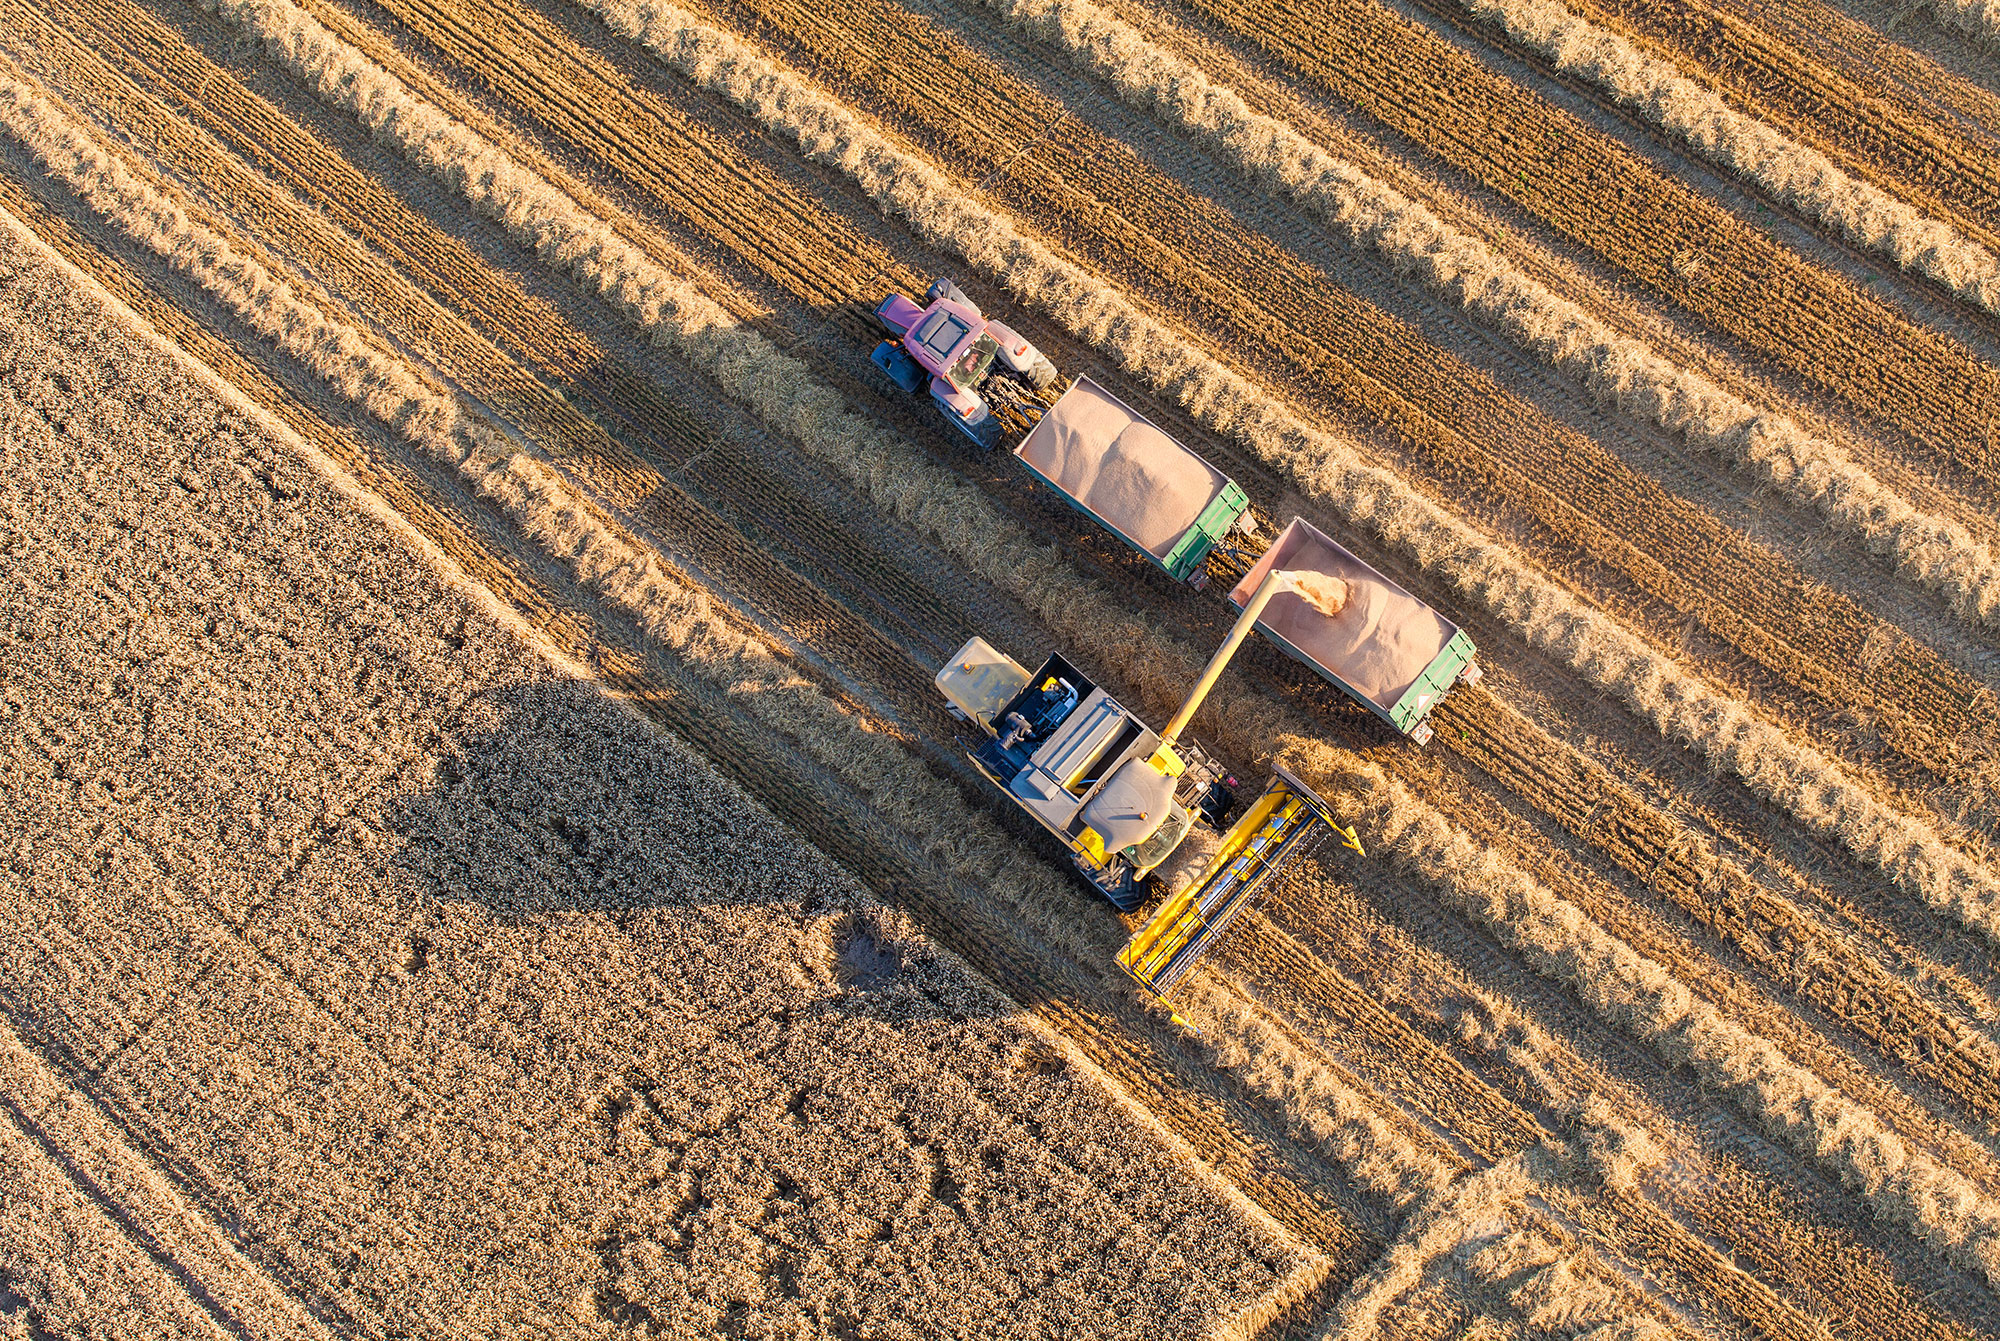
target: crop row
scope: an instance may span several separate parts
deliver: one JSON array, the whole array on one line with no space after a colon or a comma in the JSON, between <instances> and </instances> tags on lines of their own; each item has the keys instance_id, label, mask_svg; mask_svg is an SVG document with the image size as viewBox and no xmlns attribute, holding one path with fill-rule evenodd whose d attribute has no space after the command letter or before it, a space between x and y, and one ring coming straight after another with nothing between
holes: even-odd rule
<instances>
[{"instance_id":1,"label":"crop row","mask_svg":"<svg viewBox=\"0 0 2000 1341\"><path fill-rule=\"evenodd\" d=\"M1566 767L1531 768L1532 777L1510 769L1506 781L1540 804L1565 814L1570 800L1577 816L1596 807L1595 823L1574 829L1641 880L1661 880L1679 902L1762 965L1773 961L1759 929L1763 916L1784 917L1799 945L1834 944L1821 928L1776 905L1756 918L1709 912L1705 893L1710 879L1731 875L1739 888L1750 884L1732 863L1721 863L1719 876L1697 875L1685 881L1679 858L1685 832L1648 813L1638 799L1616 788L1606 795L1592 777L1572 776ZM1992 1102L1984 1079L1954 1049L1963 1046L1964 1027L1952 1025L1869 960L1851 953L1806 955L1781 980L1788 989L1838 1008L1833 1017L1901 1064L1952 1089L1976 1107ZM1465 719L1480 740L1495 730L1524 727L1531 736L1540 734L1510 713L1475 710ZM1174 703L1174 677L1151 679L1147 691L1165 707ZM477 48L487 55L486 71L494 70L504 46L490 40ZM1858 980L1874 986L1857 999L1854 983ZM1911 1047L1912 1037L1932 1041L1931 1048ZM496 76L517 82L521 75L505 71ZM1628 841L1634 833L1650 835L1645 842ZM637 134L637 126L626 126L627 137ZM1083 608L1099 608L1092 597ZM1090 636L1086 626L1076 636ZM1655 848L1655 838L1669 847ZM578 80L564 76L566 86Z\"/></svg>"},{"instance_id":2,"label":"crop row","mask_svg":"<svg viewBox=\"0 0 2000 1341\"><path fill-rule=\"evenodd\" d=\"M1954 522L1916 509L1835 445L1810 435L1787 416L1750 404L1629 336L1621 335L1421 204L1317 146L1285 122L1252 112L1240 97L1086 0L986 0L1007 21L1050 42L1110 84L1120 97L1203 141L1243 175L1300 203L1352 245L1374 251L1610 403L1680 436L1824 515L1830 524L1891 561L1904 576L1945 594L1984 621L2000 618L2000 575L1989 552Z\"/></svg>"},{"instance_id":3,"label":"crop row","mask_svg":"<svg viewBox=\"0 0 2000 1341\"><path fill-rule=\"evenodd\" d=\"M1620 35L1582 19L1552 0L1473 0L1468 9L1475 18L1496 22L1509 38L1690 146L1701 156L1832 229L1853 244L1888 257L1900 267L1933 280L1987 311L2000 310L2000 261L1987 248L1866 181L1852 177L1824 155L1734 107L1666 61L1648 55Z\"/></svg>"},{"instance_id":4,"label":"crop row","mask_svg":"<svg viewBox=\"0 0 2000 1341\"><path fill-rule=\"evenodd\" d=\"M1964 1187L1963 1180L1921 1155L1911 1156L1865 1111L1841 1099L1777 1053L1659 978L1661 972L1524 877L1499 870L1428 807L1366 765L1347 765L1344 776L1358 785L1351 807L1369 815L1388 844L1468 909L1505 929L1500 933L1564 978L1563 965L1609 968L1612 981L1578 981L1586 999L1616 1020L1636 1012L1642 1035L1738 1089L1752 1109L1806 1154L1833 1161L1852 1176L1879 1209L1913 1226L1943 1250L1975 1265L1983 1254L1978 1199L1953 1213L1926 1199L1925 1188ZM686 292L537 179L529 179L496 150L426 107L408 105L409 95L282 0L244 1L224 7L315 83L327 100L349 107L476 200L486 200L517 233L669 340L723 340L727 317ZM789 359L738 327L732 340L745 348L728 366L724 386L740 399L765 405L759 415L806 440L867 434ZM1843 1137L1814 1133L1821 1119L1837 1122ZM1075 934L1059 924L1047 932L1065 944ZM1333 757L1313 771L1324 773L1343 766Z\"/></svg>"},{"instance_id":5,"label":"crop row","mask_svg":"<svg viewBox=\"0 0 2000 1341\"><path fill-rule=\"evenodd\" d=\"M1913 322L1889 302L1866 294L1838 273L1808 261L1579 118L1498 73L1439 35L1371 0L1345 0L1331 10L1289 2L1252 6L1233 0L1193 0L1195 8L1235 35L1259 45L1311 82L1368 113L1612 265L1836 397L1862 419L1887 425L1923 444L1928 461L1990 493L2000 470L1980 436L2000 403L1985 361L1956 341Z\"/></svg>"},{"instance_id":6,"label":"crop row","mask_svg":"<svg viewBox=\"0 0 2000 1341\"><path fill-rule=\"evenodd\" d=\"M1398 466L1458 506L1502 507L1509 522L1530 520L1534 560L1601 598L1608 575L1612 600L1636 594L1656 637L1675 638L1692 619L1757 665L1750 678L1778 677L1817 700L1791 709L1786 728L1809 733L1824 724L1823 709L1867 704L1886 743L1933 776L1946 777L1976 684L1921 649L1856 676L1854 666L1875 622L1854 606L1566 423L1542 414L1430 340L1344 288L1161 171L1135 165L1114 138L1095 134L1075 115L1050 128L1035 153L1011 155L1014 140L1029 140L1061 111L978 52L960 47L919 85L880 71L915 68L940 41L939 29L896 5L858 0L843 5L837 37L814 7L796 0L742 0L731 9L836 95L862 106L961 180L977 179L996 159L1009 162L1002 194L1012 212L1039 236L1062 238L1079 261L1152 301L1155 313L1239 355L1297 405L1335 404L1396 445ZM1156 72L1183 107L1202 77L1183 66Z\"/></svg>"},{"instance_id":7,"label":"crop row","mask_svg":"<svg viewBox=\"0 0 2000 1341\"><path fill-rule=\"evenodd\" d=\"M226 182L217 182L211 186L209 190L215 190L221 194L238 194L234 188L230 188ZM218 82L212 82L212 75L210 78L205 78L201 85L212 90L216 90L216 96L222 96ZM1870 1025L1874 1019L1873 1013L1864 1013L1860 1019L1861 1025ZM1656 864L1649 861L1642 861L1642 865L1649 867ZM1922 1070L1922 1058L1918 1063L1918 1069Z\"/></svg>"},{"instance_id":8,"label":"crop row","mask_svg":"<svg viewBox=\"0 0 2000 1341\"><path fill-rule=\"evenodd\" d=\"M1788 10L1784 28L1752 20L1722 0L1579 0L1576 9L1602 26L1630 34L1633 40L1667 55L1793 138L1825 152L1850 173L1877 182L1991 250L2000 246L2000 230L1991 222L2000 198L2000 167L1966 126L1908 94L1911 86L1930 92L1954 82L1939 66L1813 1ZM1809 50L1796 39L1800 30L1822 32L1832 40L1843 27L1869 36L1869 51L1837 60L1834 52Z\"/></svg>"},{"instance_id":9,"label":"crop row","mask_svg":"<svg viewBox=\"0 0 2000 1341\"><path fill-rule=\"evenodd\" d=\"M1882 804L1822 753L1797 743L1679 667L1612 620L1527 569L1512 554L1421 495L1396 475L1366 462L1353 446L1300 422L1287 408L1139 309L1127 297L1023 234L1004 216L968 202L954 184L832 100L737 40L658 0L643 18L620 0L601 0L612 25L639 38L673 67L798 141L808 157L847 173L885 213L906 219L924 239L965 259L1182 404L1200 421L1232 437L1338 514L1361 524L1485 607L1526 640L1617 697L1664 735L1687 740L1717 765L1739 775L1757 793L1890 875L1899 886L1937 909L2000 938L2000 883L1922 823Z\"/></svg>"},{"instance_id":10,"label":"crop row","mask_svg":"<svg viewBox=\"0 0 2000 1341\"><path fill-rule=\"evenodd\" d=\"M681 661L749 707L771 728L870 798L878 820L902 834L952 879L976 879L983 888L1012 895L1011 911L1044 941L1086 962L1098 963L1105 948L1087 934L1088 920L1075 915L1078 894L1035 859L1023 854L1019 844L965 807L890 736L855 718L733 626L706 597L634 547L544 467L462 419L451 404L347 330L331 323L238 253L224 239L189 221L161 196L134 180L44 102L9 84L4 110L11 129L23 135L93 204L210 288L276 342L309 361L335 387L363 402L418 446L452 463L552 552L570 556L581 580L630 613ZM743 340L780 357L688 287L674 296L678 304L691 305L699 324L689 337L735 332L739 349L710 350L721 358L740 352ZM502 188L519 185L512 173L498 179ZM661 286L651 287L658 316Z\"/></svg>"}]
</instances>

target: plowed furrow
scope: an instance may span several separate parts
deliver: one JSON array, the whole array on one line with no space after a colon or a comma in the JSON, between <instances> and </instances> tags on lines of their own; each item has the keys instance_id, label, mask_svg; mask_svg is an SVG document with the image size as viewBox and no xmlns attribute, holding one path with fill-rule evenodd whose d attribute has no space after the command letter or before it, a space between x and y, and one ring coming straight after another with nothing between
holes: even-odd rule
<instances>
[{"instance_id":1,"label":"plowed furrow","mask_svg":"<svg viewBox=\"0 0 2000 1341\"><path fill-rule=\"evenodd\" d=\"M1623 146L1423 27L1367 0L1321 5L1191 0L1192 7L1237 37L1252 42L1308 80L1375 118L1687 310L1846 403L1853 412L1922 443L1926 461L1990 507L2000 480L2000 444L1985 432L2000 416L2000 393L1986 364L1956 341L1916 325L1888 303L1861 294L1840 277L1803 259Z\"/></svg>"},{"instance_id":2,"label":"plowed furrow","mask_svg":"<svg viewBox=\"0 0 2000 1341\"><path fill-rule=\"evenodd\" d=\"M1031 140L1061 110L956 44L949 60L925 62L941 35L917 16L876 0L842 0L839 27L828 28L819 10L788 0L742 0L728 8L742 26L775 44L821 82L924 146L967 181L1008 162L1006 180L995 188L1009 206L1137 291L1154 295L1183 322L1211 332L1217 344L1269 365L1272 383L1348 406L1388 432L1424 480L1476 513L1499 502L1528 514L1557 569L1587 590L1611 578L1611 599L1638 604L1653 635L1671 646L1691 619L1757 667L1722 674L1765 691L1794 728L1810 731L1823 714L1788 701L1780 683L1828 706L1865 702L1882 714L1886 743L1927 772L1952 773L1953 744L1981 687L1921 647L1882 661L1880 678L1852 673L1877 621L1568 426L1550 420L1430 342L1072 118L1048 133L1045 148L1013 158L1011 146Z\"/></svg>"}]
</instances>

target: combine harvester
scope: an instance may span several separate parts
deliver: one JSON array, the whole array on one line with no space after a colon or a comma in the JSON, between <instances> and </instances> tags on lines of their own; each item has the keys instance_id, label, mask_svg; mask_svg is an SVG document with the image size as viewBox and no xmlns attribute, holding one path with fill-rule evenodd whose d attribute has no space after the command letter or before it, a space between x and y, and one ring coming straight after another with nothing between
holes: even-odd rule
<instances>
[{"instance_id":1,"label":"combine harvester","mask_svg":"<svg viewBox=\"0 0 2000 1341\"><path fill-rule=\"evenodd\" d=\"M1235 783L1182 730L1252 626L1419 745L1431 739L1429 716L1453 687L1480 679L1470 635L1301 518L1265 547L1245 491L1220 471L1085 376L1054 397L1055 368L1030 343L983 315L957 287L940 279L921 305L896 293L874 309L886 338L870 357L901 389L928 396L949 424L989 449L1018 434L1014 455L1034 479L1133 547L1175 581L1205 587L1212 559L1240 577L1229 595L1241 616L1191 695L1164 732L1157 735L1061 656L1052 656L1034 676L978 637L965 644L936 679L955 711L986 731L971 757L984 774L1068 847L1080 872L1123 912L1135 911L1156 888L1166 899L1119 957L1139 983L1163 997L1261 887L1331 831L1359 853L1361 844L1304 785L1281 768L1258 799L1225 831Z\"/></svg>"},{"instance_id":2,"label":"combine harvester","mask_svg":"<svg viewBox=\"0 0 2000 1341\"><path fill-rule=\"evenodd\" d=\"M1123 912L1136 911L1156 888L1166 899L1117 957L1129 975L1163 1000L1256 893L1289 864L1336 831L1357 854L1364 850L1352 829L1338 825L1320 798L1280 766L1256 802L1224 831L1236 781L1183 731L1256 621L1279 595L1337 609L1342 592L1315 574L1275 571L1266 575L1188 697L1163 731L1157 733L1060 655L1051 655L1033 675L978 636L965 643L935 680L957 714L977 724L988 738L969 754L979 771L1068 848L1078 872Z\"/></svg>"}]
</instances>

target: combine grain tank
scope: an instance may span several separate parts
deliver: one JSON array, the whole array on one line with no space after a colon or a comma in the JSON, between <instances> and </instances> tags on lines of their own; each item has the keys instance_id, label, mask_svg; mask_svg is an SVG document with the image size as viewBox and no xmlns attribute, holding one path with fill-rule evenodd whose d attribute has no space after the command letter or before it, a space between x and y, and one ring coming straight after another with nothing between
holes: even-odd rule
<instances>
[{"instance_id":1,"label":"combine grain tank","mask_svg":"<svg viewBox=\"0 0 2000 1341\"><path fill-rule=\"evenodd\" d=\"M1205 587L1207 555L1234 530L1249 532L1253 528L1247 496L1238 485L1089 378L1079 377L1022 441L1014 453L1023 466L1072 505L1132 545L1175 580Z\"/></svg>"},{"instance_id":2,"label":"combine grain tank","mask_svg":"<svg viewBox=\"0 0 2000 1341\"><path fill-rule=\"evenodd\" d=\"M1273 598L1257 625L1267 636L1421 745L1431 738L1428 715L1457 683L1476 684L1480 677L1471 636L1301 518L1294 520L1230 594L1232 602L1243 609L1269 573L1279 569L1318 574L1346 585L1345 604L1331 615L1290 593Z\"/></svg>"}]
</instances>

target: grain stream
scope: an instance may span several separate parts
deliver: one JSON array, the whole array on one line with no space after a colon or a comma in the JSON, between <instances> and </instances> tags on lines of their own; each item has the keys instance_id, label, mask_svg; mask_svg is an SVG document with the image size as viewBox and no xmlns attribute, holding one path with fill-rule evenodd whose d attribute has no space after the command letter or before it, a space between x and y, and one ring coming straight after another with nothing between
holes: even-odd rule
<instances>
[{"instance_id":1,"label":"grain stream","mask_svg":"<svg viewBox=\"0 0 2000 1341\"><path fill-rule=\"evenodd\" d=\"M188 1003L188 1037L178 1037L177 1029L166 1029L134 1056L164 1063L194 1061L198 1067L211 1067L217 1075L229 1075L232 1100L238 1084L272 1087L270 1094L285 1088L281 1075L267 1075L260 1070L265 1061L261 1054L254 1062L249 1048L240 1049L242 1055L230 1063L218 1066L213 1056L203 1054L196 1036L203 1032L196 1025L196 1015L200 1015L200 1025L207 1027L219 1021L235 1021L242 1024L242 1017L233 1017L223 1004L232 999L250 999L250 997L236 997L238 979L242 979L244 993L256 993L256 1004L276 1007L279 997L285 997L281 991L274 997L251 982L270 980L270 969L253 961L247 974L235 968L224 972L220 967L208 975L208 990L196 997L196 1001L209 1001L207 1016L194 1009L194 1000ZM628 730L625 739L606 741L544 741L512 762L538 785L546 782L553 772L574 776L578 759L591 762L583 770L598 769L598 795L576 799L573 804L560 798L548 803L556 813L570 817L592 817L592 824L617 815L607 797L628 795L632 789L632 779L623 774L628 761L644 756L644 741L632 741L632 735L645 735ZM360 858L361 871L342 871L336 862L323 881L310 881L290 894L286 906L259 916L264 925L257 930L264 950L283 955L290 961L293 951L303 951L308 959L304 977L311 979L338 979L338 961L330 966L324 958L324 945L318 945L311 935L304 935L304 930L292 926L285 914L289 912L324 911L324 905L315 905L316 898L326 894L339 899L366 882L366 871L369 864L365 849ZM156 240L183 242L187 246L170 246L170 254L187 257L199 252L220 268L215 274L247 274L240 261L229 254L225 244L214 234L199 234L190 228L172 228L171 205L155 198L147 202L153 209L140 216L128 216L125 222L137 222L143 218L166 218L172 230L168 236L156 236ZM882 942L902 958L902 969L909 972L907 981L929 992L949 985L937 976L941 968L947 980L950 975L950 965L941 965L908 943L897 945L893 937L884 934L884 927L878 923L875 935L882 935ZM276 1045L276 1053L282 1058L289 1042L293 1055L318 1055L322 1049L329 1049L340 1036L338 1029L330 1029L310 1010L296 1021L309 1037L287 1041L267 1040ZM1260 1245L1251 1253L1246 1253L1230 1271L1241 1266L1252 1280L1259 1276L1267 1282L1271 1274L1290 1267L1290 1260L1297 1252L1280 1241ZM559 1019L565 1009L573 1009L577 999L564 999L564 993L550 990L550 984L566 980L566 975L530 973L520 986L524 992L535 997L543 1011L549 1011L544 1019ZM983 1143L990 1143L994 1134L1005 1130L996 1123L983 1123L977 1119L975 1108L970 1125L982 1131L982 1139L968 1143L961 1132L951 1146L972 1161L972 1169L962 1169L958 1172L964 1181L964 1187L978 1187L983 1176L978 1174L978 1150ZM1080 1216L1093 1219L1106 1211L1116 1220L1121 1213L1113 1208L1131 1199L1118 1195L1085 1195L1063 1215L1071 1230L1085 1221ZM350 1133L367 1131L371 1124L361 1115L349 1115L357 1120L317 1129L312 1128L312 1101L308 1100L300 1105L279 1105L285 1120L303 1124L295 1131L325 1131L329 1133ZM441 1263L426 1263L411 1253L403 1253L397 1258L407 1263L422 1277L435 1281L450 1276L450 1269ZM1187 1261L1185 1276L1173 1257L1161 1257L1160 1266L1187 1281L1200 1281L1208 1270L1194 1261ZM695 779L685 779L675 786L686 784L697 805L714 805L714 785ZM369 1059L352 1057L338 1050L327 1055L339 1071L364 1071ZM464 947L449 947L442 940L436 949L442 953L450 948L453 953L467 953L477 958L484 949L482 938L475 934ZM847 1055L869 1055L868 1050L851 1047L829 1047L824 1043L813 1043L825 1057L843 1057ZM275 610L251 610L246 606L239 606L238 620L247 620L261 632L267 632L258 625ZM765 835L767 827L752 817L735 817L736 829L750 835ZM938 1039L923 1046L937 1055L955 1055L965 1039L951 1043ZM628 1032L623 1029L596 1029L593 1034L618 1041L613 1053L623 1052ZM284 289L265 286L258 291L271 307L284 303ZM530 869L541 864L545 849L540 845L533 845L522 856ZM481 1011L438 1011L435 1019L464 1019L471 1022ZM145 1079L155 1070L147 1065L134 1065L132 1072L138 1079L137 1091L149 1089ZM512 741L512 732L520 727L519 721L498 721L494 726L494 733L499 733ZM1133 1235L1129 1225L1114 1225L1110 1238L1130 1243ZM1214 1208L1230 1205L1223 1189L1211 1189L1201 1197L1211 1197ZM46 117L48 113L45 107L34 123L42 134L53 134L61 128L52 128ZM355 911L351 925L368 928L371 936L375 929L369 925L366 911ZM335 998L360 1004L368 1002L368 993L341 993ZM524 1057L547 1057L548 1046L524 1048ZM293 315L301 326L317 326L311 315L295 311ZM597 710L601 717L622 717L615 706L603 705ZM988 999L977 1004L981 1012L1002 1009L1001 1003ZM798 893L785 886L781 866L769 878L789 893ZM457 975L437 975L429 981L444 984L449 990ZM926 1086L926 1091L948 1095L949 1091L936 1080ZM808 1187L829 1195L842 1195L839 1190L808 1183ZM503 941L509 937L518 938L518 931L503 931L488 940ZM197 1111L206 1111L200 1100L192 1095L182 1095L182 1104L193 1100ZM434 1013L417 1008L410 1019L430 1019ZM128 199L137 194L130 180L117 183L125 188ZM368 981L378 989L383 986L377 973L367 973ZM1246 1212L1250 1225L1269 1225L1253 1213ZM177 1073L172 1065L161 1065L160 1075L171 1077ZM983 988L960 983L960 988L969 987L975 998L985 994ZM168 1093L185 1089L169 1081L161 1088ZM468 973L465 980L472 984L485 976L479 973ZM763 976L773 981L785 981L773 969ZM1268 1271L1258 1264L1258 1257L1271 1257ZM492 765L472 765L463 756L459 763L464 767L492 767ZM954 1010L969 1004L960 997L954 997ZM566 1067L557 1067L565 1082L572 1079ZM734 990L725 980L722 986L723 995L731 995ZM645 766L641 774L653 778L657 770ZM227 1024L219 1031L209 1030L225 1037L231 1037ZM840 1019L844 1013L823 1014L821 1019ZM1187 1317L1181 1320L1189 1326L1199 1322L1198 1317ZM553 761L565 761L565 769L551 769ZM319 931L333 931L323 919L318 924ZM315 1028L321 1033L317 1041L307 1042ZM446 855L443 867L451 867L455 860ZM88 146L71 144L79 152L88 152ZM1166 1313L1161 1314L1162 1325L1171 1326ZM771 870L774 863L751 863ZM317 967L311 967L314 954L321 958ZM378 368L386 380L392 380L385 368ZM483 849L490 840L483 837L477 841ZM589 1002L593 995L585 990L581 998ZM667 769L658 769L658 777L668 777ZM868 1029L865 1016L858 1023L862 1029ZM835 1127L844 1127L845 1123L834 1117ZM1252 1228L1252 1242L1262 1232ZM647 1031L632 1031L638 1037L646 1037ZM314 1087L306 1087L309 1096L318 1093ZM985 1259L994 1259L993 1251L985 1251ZM105 1272L106 1279L116 1279L116 1273ZM426 1045L435 1041L426 1030ZM79 416L69 421L73 424L83 424ZM275 637L267 646L281 646ZM593 690L588 697L601 704ZM281 1060L276 1067L281 1074L285 1066ZM506 1103L498 1103L497 1112L507 1108ZM782 1116L782 1096L776 1108ZM498 857L501 849L487 849ZM430 1047L422 1047L422 1053L430 1054ZM727 1171L716 1171L719 1180ZM896 927L888 927L888 933L896 933ZM500 963L506 963L506 955L500 955ZM418 1123L418 1135L422 1135L422 1123ZM1216 1299L1224 1302L1224 1295L1217 1294ZM952 1223L952 1217L946 1214L946 1223ZM1159 1304L1161 1299L1153 1299L1154 1306ZM899 930L906 935L908 926ZM691 805L675 809L693 809ZM285 522L295 522L289 515ZM826 982L833 976L826 972ZM299 1015L294 1011L288 1011L288 1015ZM666 1225L660 1225L660 1229L671 1229ZM1098 1267L1107 1264L1100 1260ZM1017 1174L1021 1167L1014 1167ZM780 1128L784 1121L780 1116Z\"/></svg>"},{"instance_id":2,"label":"grain stream","mask_svg":"<svg viewBox=\"0 0 2000 1341\"><path fill-rule=\"evenodd\" d=\"M1110 84L1121 99L1194 136L1250 181L1296 202L1327 223L1347 244L1373 252L1588 389L1599 400L1664 429L1819 513L1835 531L1852 537L1907 579L1941 594L1974 624L2000 623L2000 570L1990 550L1954 521L1916 508L1833 443L1811 436L1789 417L1737 398L1697 372L1678 366L1639 340L1624 336L1517 268L1482 240L1447 223L1425 206L1326 151L1280 120L1252 112L1240 96L1146 39L1137 30L1086 0L984 0L1010 24L1051 44Z\"/></svg>"},{"instance_id":3,"label":"grain stream","mask_svg":"<svg viewBox=\"0 0 2000 1341\"><path fill-rule=\"evenodd\" d=\"M72 186L172 262L206 279L214 293L303 357L336 388L366 397L369 410L427 452L452 462L525 531L571 561L581 581L640 620L651 639L754 711L761 721L871 800L876 816L910 837L925 859L956 878L1004 892L1023 880L1037 903L1007 903L1039 937L1102 971L1107 949L1078 915L1078 892L973 811L873 724L858 721L719 614L706 597L635 548L535 461L505 450L416 375L360 344L359 337L301 304L288 289L135 179L25 86L10 81L4 103L9 125L52 160L64 163ZM938 816L962 817L940 829Z\"/></svg>"}]
</instances>

